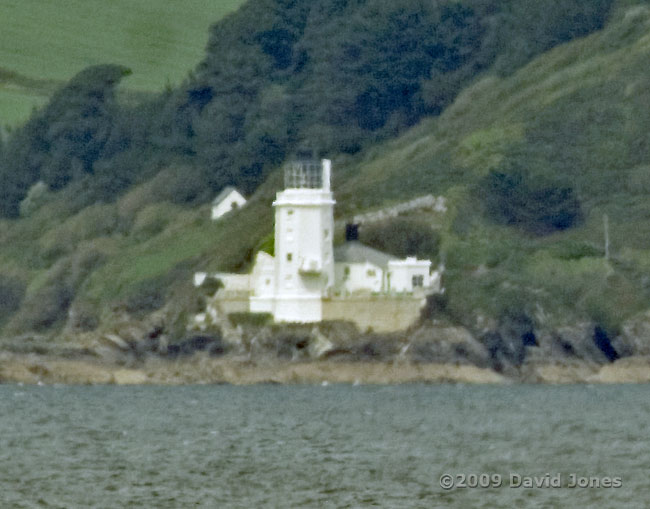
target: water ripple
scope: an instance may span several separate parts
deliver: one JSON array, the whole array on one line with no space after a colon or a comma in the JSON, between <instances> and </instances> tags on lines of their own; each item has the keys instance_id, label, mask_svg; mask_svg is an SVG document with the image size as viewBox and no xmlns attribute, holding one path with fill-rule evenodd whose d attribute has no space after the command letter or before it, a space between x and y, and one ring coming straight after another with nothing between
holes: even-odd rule
<instances>
[{"instance_id":1,"label":"water ripple","mask_svg":"<svg viewBox=\"0 0 650 509\"><path fill-rule=\"evenodd\" d=\"M167 387L38 387L2 385L0 395L0 507L314 507L567 507L641 507L650 497L650 489L644 475L648 470L650 395L645 386L519 386L493 387L412 385L375 387L354 386L290 387L267 385L247 388L223 386ZM622 488L544 489L510 487L511 474L526 476L550 474L622 477ZM441 473L502 475L502 487L442 490L438 483Z\"/></svg>"}]
</instances>

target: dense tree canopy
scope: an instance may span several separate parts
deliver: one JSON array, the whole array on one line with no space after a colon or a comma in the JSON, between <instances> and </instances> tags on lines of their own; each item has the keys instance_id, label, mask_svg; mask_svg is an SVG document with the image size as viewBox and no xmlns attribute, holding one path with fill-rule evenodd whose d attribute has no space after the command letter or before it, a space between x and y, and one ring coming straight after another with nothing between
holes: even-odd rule
<instances>
[{"instance_id":1,"label":"dense tree canopy","mask_svg":"<svg viewBox=\"0 0 650 509\"><path fill-rule=\"evenodd\" d=\"M33 114L26 126L11 138L3 158L5 162L0 168L3 196L0 202L0 208L5 215L13 216L18 214L18 203L26 194L30 186L38 180L42 180L53 189L61 189L73 179L94 172L94 163L109 154L111 137L114 131L117 110L114 97L114 88L122 78L130 73L129 69L114 65L101 65L88 68L77 75L62 89L56 94L44 109Z\"/></svg>"},{"instance_id":2,"label":"dense tree canopy","mask_svg":"<svg viewBox=\"0 0 650 509\"><path fill-rule=\"evenodd\" d=\"M301 144L312 146L324 153L354 153L369 143L395 135L426 115L440 113L469 81L492 68L507 74L547 48L602 27L613 0L586 2L575 0L553 1L553 9L534 1L459 0L387 2L383 0L253 0L212 27L205 57L183 85L139 106L121 107L115 103L113 89L128 70L110 65L92 67L79 74L13 135L0 156L0 215L15 216L30 186L41 179L53 190L84 178L97 199L109 200L136 182L157 172L163 161L180 160L186 173L187 200L204 200L227 184L234 184L251 193L273 169Z\"/></svg>"}]
</instances>

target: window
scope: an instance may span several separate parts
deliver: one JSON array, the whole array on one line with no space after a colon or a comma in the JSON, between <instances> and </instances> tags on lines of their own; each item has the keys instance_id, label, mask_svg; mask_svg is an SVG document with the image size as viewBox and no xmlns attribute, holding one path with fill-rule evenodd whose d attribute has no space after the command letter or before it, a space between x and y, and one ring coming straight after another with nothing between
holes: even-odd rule
<instances>
[{"instance_id":1,"label":"window","mask_svg":"<svg viewBox=\"0 0 650 509\"><path fill-rule=\"evenodd\" d=\"M291 262L292 260L292 253L287 253L286 258L288 262Z\"/></svg>"},{"instance_id":2,"label":"window","mask_svg":"<svg viewBox=\"0 0 650 509\"><path fill-rule=\"evenodd\" d=\"M373 269L368 269L367 272L367 276L370 277L375 277L376 275L376 271Z\"/></svg>"},{"instance_id":3,"label":"window","mask_svg":"<svg viewBox=\"0 0 650 509\"><path fill-rule=\"evenodd\" d=\"M344 276L345 278L349 277L350 273L350 268L349 266L345 266L344 269Z\"/></svg>"},{"instance_id":4,"label":"window","mask_svg":"<svg viewBox=\"0 0 650 509\"><path fill-rule=\"evenodd\" d=\"M294 214L294 210L292 209L288 209L287 212L287 216L292 216Z\"/></svg>"},{"instance_id":5,"label":"window","mask_svg":"<svg viewBox=\"0 0 650 509\"><path fill-rule=\"evenodd\" d=\"M413 276L412 277L412 286L413 288L418 287L423 287L423 275L415 275Z\"/></svg>"}]
</instances>

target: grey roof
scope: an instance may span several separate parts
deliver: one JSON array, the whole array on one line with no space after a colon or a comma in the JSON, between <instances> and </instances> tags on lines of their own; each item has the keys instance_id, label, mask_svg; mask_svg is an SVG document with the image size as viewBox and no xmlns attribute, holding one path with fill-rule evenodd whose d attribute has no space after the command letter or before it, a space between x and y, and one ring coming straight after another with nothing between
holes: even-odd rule
<instances>
[{"instance_id":1,"label":"grey roof","mask_svg":"<svg viewBox=\"0 0 650 509\"><path fill-rule=\"evenodd\" d=\"M397 260L397 258L367 246L358 241L348 241L334 249L334 258L336 262L351 263L360 263L369 262L377 266L384 268L388 267L388 262L392 260Z\"/></svg>"},{"instance_id":2,"label":"grey roof","mask_svg":"<svg viewBox=\"0 0 650 509\"><path fill-rule=\"evenodd\" d=\"M222 190L215 198L211 204L216 205L222 202L231 192L236 191L238 192L236 188L232 186L227 186L222 189Z\"/></svg>"}]
</instances>

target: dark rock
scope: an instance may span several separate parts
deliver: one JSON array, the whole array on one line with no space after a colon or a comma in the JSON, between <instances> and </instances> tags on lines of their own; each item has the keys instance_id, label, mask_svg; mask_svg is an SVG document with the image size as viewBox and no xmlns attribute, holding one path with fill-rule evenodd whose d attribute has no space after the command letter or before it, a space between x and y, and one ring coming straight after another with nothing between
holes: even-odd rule
<instances>
[{"instance_id":1,"label":"dark rock","mask_svg":"<svg viewBox=\"0 0 650 509\"><path fill-rule=\"evenodd\" d=\"M167 357L175 357L183 355L190 355L196 352L207 352L212 355L218 356L226 354L229 349L229 345L220 338L222 337L209 335L195 335L180 342L167 345L166 352Z\"/></svg>"},{"instance_id":2,"label":"dark rock","mask_svg":"<svg viewBox=\"0 0 650 509\"><path fill-rule=\"evenodd\" d=\"M437 326L430 324L418 328L410 334L409 341L410 347L408 353L410 358L413 362L434 363L472 364L483 367L490 366L489 356L485 347L465 328L446 325Z\"/></svg>"},{"instance_id":3,"label":"dark rock","mask_svg":"<svg viewBox=\"0 0 650 509\"><path fill-rule=\"evenodd\" d=\"M613 346L607 333L601 326L597 326L594 328L593 339L594 343L610 362L614 362L616 360L620 357L618 353Z\"/></svg>"},{"instance_id":4,"label":"dark rock","mask_svg":"<svg viewBox=\"0 0 650 509\"><path fill-rule=\"evenodd\" d=\"M521 338L517 336L505 335L498 331L489 331L480 337L481 343L485 345L491 360L492 365L494 369L500 372L507 366L518 367L524 362L526 355L525 347Z\"/></svg>"},{"instance_id":5,"label":"dark rock","mask_svg":"<svg viewBox=\"0 0 650 509\"><path fill-rule=\"evenodd\" d=\"M596 326L588 321L574 325L564 326L553 329L543 329L539 331L536 337L541 354L537 357L551 361L561 359L576 359L603 364L611 361L609 355L618 355L610 351L606 354L601 347L607 349L607 342L602 339L596 340L594 335ZM610 341L609 346L615 351L615 349Z\"/></svg>"},{"instance_id":6,"label":"dark rock","mask_svg":"<svg viewBox=\"0 0 650 509\"><path fill-rule=\"evenodd\" d=\"M274 343L274 350L276 355L281 358L295 359L304 357L305 358L308 356L307 349L310 340L310 336L304 332L296 331L287 331L287 332L276 335Z\"/></svg>"},{"instance_id":7,"label":"dark rock","mask_svg":"<svg viewBox=\"0 0 650 509\"><path fill-rule=\"evenodd\" d=\"M371 335L371 334L362 338L360 342L355 345L351 348L354 360L366 361L370 360L375 361L387 361L393 359L399 352L402 346L394 336Z\"/></svg>"}]
</instances>

